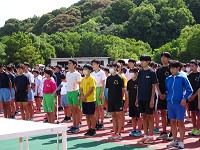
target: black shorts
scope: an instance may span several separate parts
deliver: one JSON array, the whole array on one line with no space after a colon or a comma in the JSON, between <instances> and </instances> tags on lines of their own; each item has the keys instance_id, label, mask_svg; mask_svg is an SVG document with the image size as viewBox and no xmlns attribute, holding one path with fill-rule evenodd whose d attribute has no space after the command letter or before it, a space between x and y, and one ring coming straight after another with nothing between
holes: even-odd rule
<instances>
[{"instance_id":1,"label":"black shorts","mask_svg":"<svg viewBox=\"0 0 200 150\"><path fill-rule=\"evenodd\" d=\"M41 96L34 96L34 98L44 98Z\"/></svg>"},{"instance_id":2,"label":"black shorts","mask_svg":"<svg viewBox=\"0 0 200 150\"><path fill-rule=\"evenodd\" d=\"M108 101L108 112L116 112L123 111L123 101L120 103L109 103Z\"/></svg>"},{"instance_id":3,"label":"black shorts","mask_svg":"<svg viewBox=\"0 0 200 150\"><path fill-rule=\"evenodd\" d=\"M155 110L167 110L167 103L166 99L162 100L161 101L159 97L157 104L155 100Z\"/></svg>"},{"instance_id":4,"label":"black shorts","mask_svg":"<svg viewBox=\"0 0 200 150\"><path fill-rule=\"evenodd\" d=\"M130 107L129 105L129 117L133 117L140 118L140 116L139 109L137 107L133 106Z\"/></svg>"},{"instance_id":5,"label":"black shorts","mask_svg":"<svg viewBox=\"0 0 200 150\"><path fill-rule=\"evenodd\" d=\"M138 101L139 108L139 112L141 113L150 114L148 115L153 115L153 111L154 109L149 107L150 101Z\"/></svg>"},{"instance_id":6,"label":"black shorts","mask_svg":"<svg viewBox=\"0 0 200 150\"><path fill-rule=\"evenodd\" d=\"M95 111L95 102L82 102L82 108L83 114L90 115L94 115Z\"/></svg>"},{"instance_id":7,"label":"black shorts","mask_svg":"<svg viewBox=\"0 0 200 150\"><path fill-rule=\"evenodd\" d=\"M17 91L15 94L16 103L17 102L28 102L28 96L27 91Z\"/></svg>"},{"instance_id":8,"label":"black shorts","mask_svg":"<svg viewBox=\"0 0 200 150\"><path fill-rule=\"evenodd\" d=\"M198 95L192 102L188 102L188 105L189 111L199 111L198 106Z\"/></svg>"}]
</instances>

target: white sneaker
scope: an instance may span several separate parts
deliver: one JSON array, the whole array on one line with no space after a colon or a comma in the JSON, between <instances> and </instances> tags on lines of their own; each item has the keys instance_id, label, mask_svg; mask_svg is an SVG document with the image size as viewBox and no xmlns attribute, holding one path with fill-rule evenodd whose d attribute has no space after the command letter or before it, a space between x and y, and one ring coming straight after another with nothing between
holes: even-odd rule
<instances>
[{"instance_id":1,"label":"white sneaker","mask_svg":"<svg viewBox=\"0 0 200 150\"><path fill-rule=\"evenodd\" d=\"M115 134L113 138L113 140L115 140L122 139L122 138L121 134Z\"/></svg>"},{"instance_id":2,"label":"white sneaker","mask_svg":"<svg viewBox=\"0 0 200 150\"><path fill-rule=\"evenodd\" d=\"M182 142L178 142L178 149L184 149L184 143Z\"/></svg>"},{"instance_id":3,"label":"white sneaker","mask_svg":"<svg viewBox=\"0 0 200 150\"><path fill-rule=\"evenodd\" d=\"M168 134L166 132L162 132L160 135L160 136L157 137L157 139L162 140L163 139L167 139L168 138Z\"/></svg>"},{"instance_id":4,"label":"white sneaker","mask_svg":"<svg viewBox=\"0 0 200 150\"><path fill-rule=\"evenodd\" d=\"M178 141L174 140L169 144L168 143L167 148L177 147L178 145Z\"/></svg>"}]
</instances>

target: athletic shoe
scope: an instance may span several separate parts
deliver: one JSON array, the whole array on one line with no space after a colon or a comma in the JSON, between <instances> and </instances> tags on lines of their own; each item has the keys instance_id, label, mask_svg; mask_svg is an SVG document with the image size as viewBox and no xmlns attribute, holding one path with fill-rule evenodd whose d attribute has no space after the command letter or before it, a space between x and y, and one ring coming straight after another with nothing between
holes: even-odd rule
<instances>
[{"instance_id":1,"label":"athletic shoe","mask_svg":"<svg viewBox=\"0 0 200 150\"><path fill-rule=\"evenodd\" d=\"M68 122L68 116L64 116L66 117L62 120L62 123Z\"/></svg>"},{"instance_id":2,"label":"athletic shoe","mask_svg":"<svg viewBox=\"0 0 200 150\"><path fill-rule=\"evenodd\" d=\"M111 118L111 114L107 113L106 112L105 118Z\"/></svg>"},{"instance_id":3,"label":"athletic shoe","mask_svg":"<svg viewBox=\"0 0 200 150\"><path fill-rule=\"evenodd\" d=\"M123 133L124 131L124 127L122 127L120 131L120 133Z\"/></svg>"},{"instance_id":4,"label":"athletic shoe","mask_svg":"<svg viewBox=\"0 0 200 150\"><path fill-rule=\"evenodd\" d=\"M96 130L94 129L90 129L90 132L88 132L88 136L95 136L96 134Z\"/></svg>"},{"instance_id":5,"label":"athletic shoe","mask_svg":"<svg viewBox=\"0 0 200 150\"><path fill-rule=\"evenodd\" d=\"M138 130L136 130L134 134L135 138L136 137L142 136L142 132Z\"/></svg>"},{"instance_id":6,"label":"athletic shoe","mask_svg":"<svg viewBox=\"0 0 200 150\"><path fill-rule=\"evenodd\" d=\"M75 128L73 125L68 131L67 129L67 133L74 133L72 132L76 129Z\"/></svg>"},{"instance_id":7,"label":"athletic shoe","mask_svg":"<svg viewBox=\"0 0 200 150\"><path fill-rule=\"evenodd\" d=\"M177 140L173 140L173 141L165 147L169 148L176 147L178 146L178 141Z\"/></svg>"},{"instance_id":8,"label":"athletic shoe","mask_svg":"<svg viewBox=\"0 0 200 150\"><path fill-rule=\"evenodd\" d=\"M15 119L15 116L10 116L10 119Z\"/></svg>"},{"instance_id":9,"label":"athletic shoe","mask_svg":"<svg viewBox=\"0 0 200 150\"><path fill-rule=\"evenodd\" d=\"M44 123L48 123L48 119L44 119L43 121Z\"/></svg>"},{"instance_id":10,"label":"athletic shoe","mask_svg":"<svg viewBox=\"0 0 200 150\"><path fill-rule=\"evenodd\" d=\"M129 125L133 124L132 123L132 120L130 120L126 123Z\"/></svg>"},{"instance_id":11,"label":"athletic shoe","mask_svg":"<svg viewBox=\"0 0 200 150\"><path fill-rule=\"evenodd\" d=\"M109 140L114 140L115 133L112 133L111 136L108 137Z\"/></svg>"},{"instance_id":12,"label":"athletic shoe","mask_svg":"<svg viewBox=\"0 0 200 150\"><path fill-rule=\"evenodd\" d=\"M145 137L141 138L141 139L136 142L140 144L144 144L144 143L147 138L143 138Z\"/></svg>"},{"instance_id":13,"label":"athletic shoe","mask_svg":"<svg viewBox=\"0 0 200 150\"><path fill-rule=\"evenodd\" d=\"M116 133L113 138L113 140L117 140L122 139L122 138L121 134Z\"/></svg>"},{"instance_id":14,"label":"athletic shoe","mask_svg":"<svg viewBox=\"0 0 200 150\"><path fill-rule=\"evenodd\" d=\"M0 110L0 114L3 114L3 110Z\"/></svg>"},{"instance_id":15,"label":"athletic shoe","mask_svg":"<svg viewBox=\"0 0 200 150\"><path fill-rule=\"evenodd\" d=\"M178 149L184 149L184 143L182 142L178 142Z\"/></svg>"},{"instance_id":16,"label":"athletic shoe","mask_svg":"<svg viewBox=\"0 0 200 150\"><path fill-rule=\"evenodd\" d=\"M144 144L153 144L154 143L154 139L152 138L146 138L146 141L145 139Z\"/></svg>"},{"instance_id":17,"label":"athletic shoe","mask_svg":"<svg viewBox=\"0 0 200 150\"><path fill-rule=\"evenodd\" d=\"M187 133L190 135L194 135L192 134L194 133L196 128L194 128L190 131L192 132Z\"/></svg>"},{"instance_id":18,"label":"athletic shoe","mask_svg":"<svg viewBox=\"0 0 200 150\"><path fill-rule=\"evenodd\" d=\"M195 131L193 133L194 136L200 135L200 131L197 129L195 129Z\"/></svg>"},{"instance_id":19,"label":"athletic shoe","mask_svg":"<svg viewBox=\"0 0 200 150\"><path fill-rule=\"evenodd\" d=\"M17 111L15 111L15 115L18 115L20 113Z\"/></svg>"},{"instance_id":20,"label":"athletic shoe","mask_svg":"<svg viewBox=\"0 0 200 150\"><path fill-rule=\"evenodd\" d=\"M81 130L77 127L74 127L74 130L72 130L72 133L79 133L80 131Z\"/></svg>"},{"instance_id":21,"label":"athletic shoe","mask_svg":"<svg viewBox=\"0 0 200 150\"><path fill-rule=\"evenodd\" d=\"M159 134L160 133L158 128L154 128L154 132L153 130L154 134Z\"/></svg>"},{"instance_id":22,"label":"athletic shoe","mask_svg":"<svg viewBox=\"0 0 200 150\"><path fill-rule=\"evenodd\" d=\"M89 131L90 133L92 129L91 128L83 135L85 136L89 136Z\"/></svg>"},{"instance_id":23,"label":"athletic shoe","mask_svg":"<svg viewBox=\"0 0 200 150\"><path fill-rule=\"evenodd\" d=\"M33 119L31 118L29 118L28 121L33 121Z\"/></svg>"},{"instance_id":24,"label":"athletic shoe","mask_svg":"<svg viewBox=\"0 0 200 150\"><path fill-rule=\"evenodd\" d=\"M133 135L137 132L135 131L133 129L129 135L130 136L135 136Z\"/></svg>"},{"instance_id":25,"label":"athletic shoe","mask_svg":"<svg viewBox=\"0 0 200 150\"><path fill-rule=\"evenodd\" d=\"M170 132L169 136L167 138L168 142L169 141L173 140L172 132Z\"/></svg>"},{"instance_id":26,"label":"athletic shoe","mask_svg":"<svg viewBox=\"0 0 200 150\"><path fill-rule=\"evenodd\" d=\"M41 110L40 109L36 109L35 112L36 114L41 113Z\"/></svg>"},{"instance_id":27,"label":"athletic shoe","mask_svg":"<svg viewBox=\"0 0 200 150\"><path fill-rule=\"evenodd\" d=\"M104 125L102 124L98 124L98 128L96 129L101 130L105 129L104 128Z\"/></svg>"},{"instance_id":28,"label":"athletic shoe","mask_svg":"<svg viewBox=\"0 0 200 150\"><path fill-rule=\"evenodd\" d=\"M59 106L58 109L58 111L63 111L63 107Z\"/></svg>"},{"instance_id":29,"label":"athletic shoe","mask_svg":"<svg viewBox=\"0 0 200 150\"><path fill-rule=\"evenodd\" d=\"M168 136L169 135L165 132L163 132L160 134L161 135L156 138L160 140L167 138Z\"/></svg>"},{"instance_id":30,"label":"athletic shoe","mask_svg":"<svg viewBox=\"0 0 200 150\"><path fill-rule=\"evenodd\" d=\"M78 128L81 128L82 127L82 123L80 122L79 121ZM71 117L70 118L71 120Z\"/></svg>"}]
</instances>

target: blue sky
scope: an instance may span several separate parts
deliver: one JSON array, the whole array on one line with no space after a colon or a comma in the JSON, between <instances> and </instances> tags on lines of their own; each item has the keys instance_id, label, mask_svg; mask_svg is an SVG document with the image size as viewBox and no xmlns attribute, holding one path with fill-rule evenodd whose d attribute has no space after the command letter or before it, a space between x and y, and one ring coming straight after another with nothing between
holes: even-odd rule
<instances>
[{"instance_id":1,"label":"blue sky","mask_svg":"<svg viewBox=\"0 0 200 150\"><path fill-rule=\"evenodd\" d=\"M50 12L55 9L58 9L62 7L68 7L75 3L79 1L80 0L0 0L0 27L2 27L4 25L5 21L11 18L16 18L20 20L26 19L27 18L35 16L33 15L40 16L46 13Z\"/></svg>"}]
</instances>

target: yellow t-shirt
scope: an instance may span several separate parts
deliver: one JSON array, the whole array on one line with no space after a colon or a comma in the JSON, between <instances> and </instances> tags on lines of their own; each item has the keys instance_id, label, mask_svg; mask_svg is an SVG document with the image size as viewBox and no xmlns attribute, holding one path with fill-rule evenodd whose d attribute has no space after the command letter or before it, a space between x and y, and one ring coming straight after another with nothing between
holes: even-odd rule
<instances>
[{"instance_id":1,"label":"yellow t-shirt","mask_svg":"<svg viewBox=\"0 0 200 150\"><path fill-rule=\"evenodd\" d=\"M122 73L120 74L119 74L122 78L124 82L124 87L126 90L127 84L127 79L123 73ZM124 93L123 100L125 100L125 95Z\"/></svg>"},{"instance_id":2,"label":"yellow t-shirt","mask_svg":"<svg viewBox=\"0 0 200 150\"><path fill-rule=\"evenodd\" d=\"M92 86L93 87L94 87L93 91L87 98L86 96L86 101L84 102L92 102L96 101L96 80L90 75L88 78L84 77L81 81L80 86L83 90L83 94L86 95Z\"/></svg>"}]
</instances>

